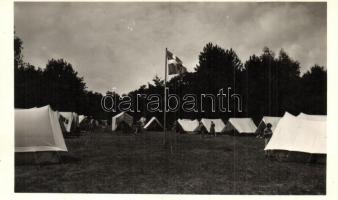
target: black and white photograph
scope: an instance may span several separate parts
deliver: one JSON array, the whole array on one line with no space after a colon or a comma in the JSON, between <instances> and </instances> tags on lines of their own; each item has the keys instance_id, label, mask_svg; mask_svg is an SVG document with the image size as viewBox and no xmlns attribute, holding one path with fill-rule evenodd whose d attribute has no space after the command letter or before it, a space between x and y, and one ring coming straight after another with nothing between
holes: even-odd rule
<instances>
[{"instance_id":1,"label":"black and white photograph","mask_svg":"<svg viewBox=\"0 0 338 200\"><path fill-rule=\"evenodd\" d=\"M14 91L12 96L13 106L13 126L14 193L138 194L211 195L327 195L328 174L327 165L329 156L327 122L328 106L327 71L327 23L327 2L172 2L13 2L13 24L11 45L14 41L14 65L8 66L13 72Z\"/></svg>"}]
</instances>

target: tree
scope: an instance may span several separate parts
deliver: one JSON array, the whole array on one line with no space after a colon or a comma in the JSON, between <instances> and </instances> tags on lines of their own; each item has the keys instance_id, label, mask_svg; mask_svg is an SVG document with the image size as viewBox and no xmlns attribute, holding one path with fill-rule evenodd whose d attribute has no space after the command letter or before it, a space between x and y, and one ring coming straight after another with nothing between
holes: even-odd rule
<instances>
[{"instance_id":1,"label":"tree","mask_svg":"<svg viewBox=\"0 0 338 200\"><path fill-rule=\"evenodd\" d=\"M304 74L301 79L301 92L302 100L301 98L302 103L302 107L301 110L306 113L311 114L317 114L326 115L327 111L327 72L324 68L323 66L315 65L312 68Z\"/></svg>"},{"instance_id":2,"label":"tree","mask_svg":"<svg viewBox=\"0 0 338 200\"><path fill-rule=\"evenodd\" d=\"M269 48L265 47L263 50L262 55L258 57L255 55L251 56L245 64L245 70L247 74L247 107L249 116L253 116L256 120L260 119L263 115L267 115L282 116L286 110L287 111L298 115L300 103L297 99L302 98L298 96L299 92L299 78L300 73L299 69L300 67L298 62L291 59L283 49L279 53L278 58L275 58L275 54Z\"/></svg>"},{"instance_id":3,"label":"tree","mask_svg":"<svg viewBox=\"0 0 338 200\"><path fill-rule=\"evenodd\" d=\"M213 45L212 43L208 43L203 49L199 56L199 63L195 69L198 77L197 78L200 83L200 87L201 86L200 90L205 90L214 92L221 88L227 87L228 86L232 86L233 89L235 89L235 80L239 79L239 73L243 68L243 66L235 51L233 49L229 49L225 50L217 45Z\"/></svg>"},{"instance_id":4,"label":"tree","mask_svg":"<svg viewBox=\"0 0 338 200\"><path fill-rule=\"evenodd\" d=\"M14 38L14 63L15 69L22 65L23 61L23 54L22 56L23 45L22 41L19 37L15 35Z\"/></svg>"}]
</instances>

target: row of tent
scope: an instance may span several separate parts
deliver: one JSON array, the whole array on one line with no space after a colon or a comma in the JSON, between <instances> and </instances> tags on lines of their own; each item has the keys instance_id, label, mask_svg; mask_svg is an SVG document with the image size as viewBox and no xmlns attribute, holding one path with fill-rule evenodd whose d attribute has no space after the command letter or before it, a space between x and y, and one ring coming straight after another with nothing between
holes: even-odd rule
<instances>
[{"instance_id":1,"label":"row of tent","mask_svg":"<svg viewBox=\"0 0 338 200\"><path fill-rule=\"evenodd\" d=\"M212 119L202 118L199 122L196 118L195 120L183 119L179 119L177 120L180 126L183 130L185 132L189 133L193 133L197 131L199 131L200 123L200 121L205 128L206 128L207 132L210 132L211 123L213 122L215 125L215 132L220 133L225 132L229 132L234 131L239 134L255 134L257 129L256 125L255 124L251 118L229 118L229 120L225 124L222 119Z\"/></svg>"},{"instance_id":2,"label":"row of tent","mask_svg":"<svg viewBox=\"0 0 338 200\"><path fill-rule=\"evenodd\" d=\"M326 154L326 123L327 119L326 115L308 115L301 112L297 117L287 112L286 112L283 117L278 117L264 116L257 127L251 118L230 118L225 125L222 119L210 119L202 118L199 123L197 119L192 120L190 119L178 119L177 122L184 132L189 133L199 132L200 123L201 122L208 132L210 132L211 120L215 125L215 132L222 132L235 131L240 134L246 133L251 134L261 135L269 122L272 126L273 136L268 144L265 148L265 150L283 150L301 152L316 154ZM121 113L113 117L112 121L114 125L114 131L121 121L132 126L133 117L125 113ZM161 128L163 127L159 120L155 117L152 117L144 127L144 129L148 130L156 125Z\"/></svg>"},{"instance_id":3,"label":"row of tent","mask_svg":"<svg viewBox=\"0 0 338 200\"><path fill-rule=\"evenodd\" d=\"M257 129L256 125L251 118L230 118L225 125L222 119L211 119L203 118L199 121L196 119L193 120L189 119L178 119L177 122L180 127L184 132L189 133L194 133L199 131L200 125L200 121L209 133L212 121L215 125L215 132L219 133L224 132L235 131L241 134L243 133L252 134L256 133ZM126 125L132 128L133 121L133 117L125 112L121 112L112 118L112 131L116 131L121 124ZM153 117L142 127L146 130L154 130L163 129L163 125L161 123L156 117ZM274 118L270 116L269 120L270 122L270 118ZM260 125L261 128L264 125Z\"/></svg>"},{"instance_id":4,"label":"row of tent","mask_svg":"<svg viewBox=\"0 0 338 200\"><path fill-rule=\"evenodd\" d=\"M294 116L286 112L283 117L279 118L267 117L263 118L257 129L251 118L230 118L226 124L220 119L202 119L201 121L208 131L212 120L215 124L215 130L219 132L233 130L235 129L238 133L253 133L265 128L267 123L272 123L273 135L265 150L282 150L302 152L317 154L326 154L326 116L301 114ZM52 110L50 106L39 107L41 108L21 109L15 109L15 152L57 151L67 151L62 131L62 123L59 122L60 115L68 120L63 124L67 130L69 123L80 123L80 116L78 122L74 114L69 114L61 113ZM185 132L190 132L197 131L199 124L199 120L179 119L177 121ZM112 118L112 128L117 128L119 124L124 123L132 126L133 118L126 113L121 113ZM161 123L154 116L144 127L147 129L157 124L162 127Z\"/></svg>"}]
</instances>

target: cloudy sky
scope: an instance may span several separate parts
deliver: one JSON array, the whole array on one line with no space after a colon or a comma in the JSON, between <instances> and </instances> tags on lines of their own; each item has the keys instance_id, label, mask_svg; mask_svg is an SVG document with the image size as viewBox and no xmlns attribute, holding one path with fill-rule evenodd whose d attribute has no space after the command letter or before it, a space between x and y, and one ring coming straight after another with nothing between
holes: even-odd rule
<instances>
[{"instance_id":1,"label":"cloudy sky","mask_svg":"<svg viewBox=\"0 0 338 200\"><path fill-rule=\"evenodd\" d=\"M164 78L164 51L166 47L179 57L187 67L188 71L192 71L198 62L198 56L207 42L212 42L226 49L233 48L244 63L253 54L259 55L265 45L277 53L282 48L294 59L298 60L301 64L301 71L305 72L315 64L326 66L326 3L320 3L155 3L33 3L15 2L15 26L16 34L24 41L24 60L38 67L44 67L50 58L62 58L71 63L80 76L83 76L89 90L105 93L109 89L115 86L118 93L127 92L151 81L156 74Z\"/></svg>"}]
</instances>

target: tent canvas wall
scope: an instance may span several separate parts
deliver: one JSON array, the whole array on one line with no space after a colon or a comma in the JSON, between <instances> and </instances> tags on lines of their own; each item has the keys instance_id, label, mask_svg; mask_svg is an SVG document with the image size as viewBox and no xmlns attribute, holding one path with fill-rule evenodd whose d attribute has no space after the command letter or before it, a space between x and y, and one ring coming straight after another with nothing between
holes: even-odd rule
<instances>
[{"instance_id":1,"label":"tent canvas wall","mask_svg":"<svg viewBox=\"0 0 338 200\"><path fill-rule=\"evenodd\" d=\"M58 113L53 111L48 104L48 106L40 107L41 108L21 109L15 110L15 152L26 152L49 151L67 151L67 150L58 119Z\"/></svg>"},{"instance_id":2,"label":"tent canvas wall","mask_svg":"<svg viewBox=\"0 0 338 200\"><path fill-rule=\"evenodd\" d=\"M265 148L265 150L283 150L316 154L326 154L326 120L318 120L319 116L311 116L306 119L302 116L297 117L292 115L286 112L283 117L279 122L268 144ZM312 120L308 119L312 117Z\"/></svg>"},{"instance_id":3,"label":"tent canvas wall","mask_svg":"<svg viewBox=\"0 0 338 200\"><path fill-rule=\"evenodd\" d=\"M235 131L239 133L240 134L246 133L249 134L254 134L257 128L252 119L250 118L229 118L229 119L224 129L224 132Z\"/></svg>"},{"instance_id":4,"label":"tent canvas wall","mask_svg":"<svg viewBox=\"0 0 338 200\"><path fill-rule=\"evenodd\" d=\"M116 115L112 118L112 131L113 131L117 130L120 124L123 123L127 124L130 127L132 127L133 121L133 117L127 113L126 112L122 112Z\"/></svg>"},{"instance_id":5,"label":"tent canvas wall","mask_svg":"<svg viewBox=\"0 0 338 200\"><path fill-rule=\"evenodd\" d=\"M206 129L209 133L210 132L211 122L212 121L215 125L215 132L218 132L219 133L223 131L225 127L225 125L222 119L212 119L202 118L201 121L203 125Z\"/></svg>"},{"instance_id":6,"label":"tent canvas wall","mask_svg":"<svg viewBox=\"0 0 338 200\"><path fill-rule=\"evenodd\" d=\"M257 128L255 133L259 135L262 135L267 124L270 123L272 126L271 130L274 131L276 128L278 123L281 118L281 117L264 116L263 117Z\"/></svg>"},{"instance_id":7,"label":"tent canvas wall","mask_svg":"<svg viewBox=\"0 0 338 200\"><path fill-rule=\"evenodd\" d=\"M148 122L143 128L147 130L159 130L163 129L163 127L159 120L155 117L152 117Z\"/></svg>"},{"instance_id":8,"label":"tent canvas wall","mask_svg":"<svg viewBox=\"0 0 338 200\"><path fill-rule=\"evenodd\" d=\"M199 127L199 121L197 119L193 120L189 119L178 119L177 121L179 125L180 125L184 132L191 133L197 131Z\"/></svg>"}]
</instances>

